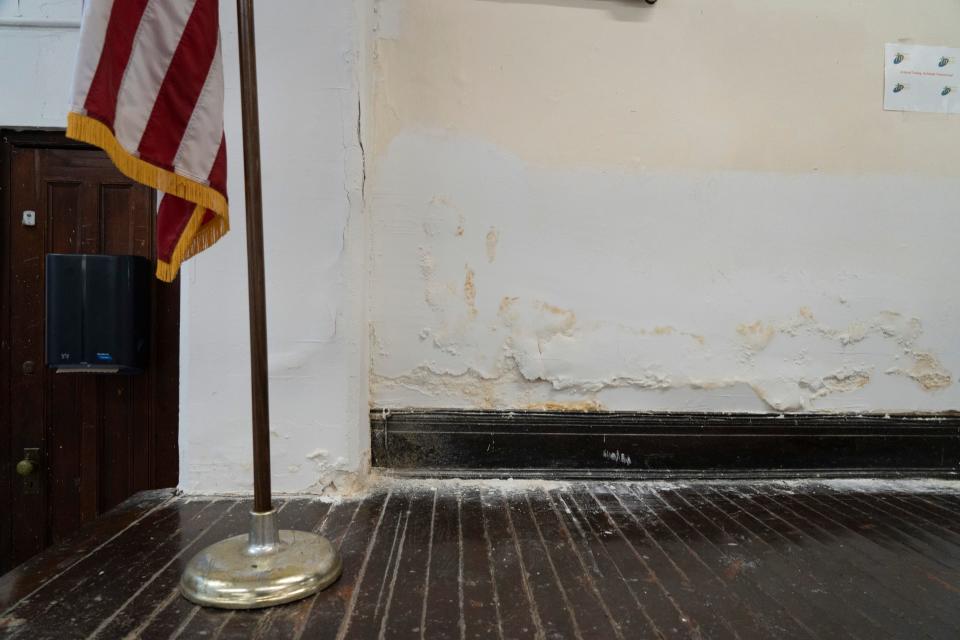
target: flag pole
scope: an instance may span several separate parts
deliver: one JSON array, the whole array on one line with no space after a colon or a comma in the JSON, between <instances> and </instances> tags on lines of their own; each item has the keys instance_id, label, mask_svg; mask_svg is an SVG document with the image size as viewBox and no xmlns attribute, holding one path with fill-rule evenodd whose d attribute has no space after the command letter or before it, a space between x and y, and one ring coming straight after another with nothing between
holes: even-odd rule
<instances>
[{"instance_id":1,"label":"flag pole","mask_svg":"<svg viewBox=\"0 0 960 640\"><path fill-rule=\"evenodd\" d=\"M232 537L207 547L191 559L182 575L180 589L186 598L200 605L232 609L248 609L278 605L311 595L333 583L339 577L342 567L339 555L326 538L308 532L278 530L271 494L266 316L258 107L253 0L237 0L246 215L251 372L254 497L249 533Z\"/></svg>"},{"instance_id":2,"label":"flag pole","mask_svg":"<svg viewBox=\"0 0 960 640\"><path fill-rule=\"evenodd\" d=\"M252 0L238 0L239 65L241 86L242 130L244 162L248 275L249 319L250 334L254 488L254 512L272 511L271 496L266 313L263 247L262 198L260 159L258 102L254 24Z\"/></svg>"}]
</instances>

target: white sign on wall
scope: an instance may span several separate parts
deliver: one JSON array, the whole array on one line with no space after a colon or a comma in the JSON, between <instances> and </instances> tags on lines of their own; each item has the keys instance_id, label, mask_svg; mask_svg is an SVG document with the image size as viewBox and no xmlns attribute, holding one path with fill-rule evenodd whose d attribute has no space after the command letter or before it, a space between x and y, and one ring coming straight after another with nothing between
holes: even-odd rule
<instances>
[{"instance_id":1,"label":"white sign on wall","mask_svg":"<svg viewBox=\"0 0 960 640\"><path fill-rule=\"evenodd\" d=\"M942 113L960 113L960 48L897 44L887 43L885 47L885 82L884 109L892 111L912 111Z\"/></svg>"}]
</instances>

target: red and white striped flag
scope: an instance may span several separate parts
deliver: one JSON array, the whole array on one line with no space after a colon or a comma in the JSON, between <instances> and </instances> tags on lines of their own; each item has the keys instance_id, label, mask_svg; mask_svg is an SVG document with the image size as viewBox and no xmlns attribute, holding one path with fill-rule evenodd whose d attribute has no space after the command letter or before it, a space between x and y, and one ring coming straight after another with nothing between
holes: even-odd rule
<instances>
[{"instance_id":1,"label":"red and white striped flag","mask_svg":"<svg viewBox=\"0 0 960 640\"><path fill-rule=\"evenodd\" d=\"M218 0L86 0L67 131L67 136L103 148L124 175L164 192L157 214L157 277L168 282L176 277L181 262L211 245L229 230L226 188L226 152L223 125L224 92L218 20Z\"/></svg>"}]
</instances>

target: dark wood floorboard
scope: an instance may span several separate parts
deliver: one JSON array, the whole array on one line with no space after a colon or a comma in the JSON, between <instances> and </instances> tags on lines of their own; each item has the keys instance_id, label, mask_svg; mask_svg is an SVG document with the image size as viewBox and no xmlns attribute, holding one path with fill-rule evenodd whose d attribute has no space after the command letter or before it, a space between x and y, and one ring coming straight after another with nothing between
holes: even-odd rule
<instances>
[{"instance_id":1,"label":"dark wood floorboard","mask_svg":"<svg viewBox=\"0 0 960 640\"><path fill-rule=\"evenodd\" d=\"M606 486L594 487L590 494L583 490L583 495L590 495L603 508L630 552L639 563L636 568L646 573L649 584L649 594L642 599L648 603L648 610L658 607L663 609L662 616L676 615L681 623L674 628L685 637L732 638L736 635L723 613L714 607L712 594L701 592L705 597L683 598L683 589L689 581L670 556L664 553L653 544L643 525ZM655 611L655 615L661 615L659 611Z\"/></svg>"},{"instance_id":2,"label":"dark wood floorboard","mask_svg":"<svg viewBox=\"0 0 960 640\"><path fill-rule=\"evenodd\" d=\"M392 492L379 492L362 499L345 530L339 546L345 579L341 578L329 591L309 600L302 622L298 625L292 638L325 639L338 637L340 628L346 629L350 619L350 614L357 592L357 585L364 579L369 555L377 542L379 530L388 505L392 502ZM382 547L384 538L378 539Z\"/></svg>"},{"instance_id":3,"label":"dark wood floorboard","mask_svg":"<svg viewBox=\"0 0 960 640\"><path fill-rule=\"evenodd\" d=\"M606 606L587 567L578 554L572 539L548 496L540 492L523 494L521 498L530 514L536 531L536 538L545 551L552 575L562 593L563 604L567 609L579 637L623 638L622 630Z\"/></svg>"},{"instance_id":4,"label":"dark wood floorboard","mask_svg":"<svg viewBox=\"0 0 960 640\"><path fill-rule=\"evenodd\" d=\"M223 515L209 524L205 532L185 546L186 552L158 578L146 586L144 592L131 603L129 618L138 624L129 633L134 637L149 639L167 639L191 622L200 609L180 596L177 586L182 572L191 557L208 545L240 532L248 521L251 501L224 501ZM119 634L105 637L124 637Z\"/></svg>"},{"instance_id":5,"label":"dark wood floorboard","mask_svg":"<svg viewBox=\"0 0 960 640\"><path fill-rule=\"evenodd\" d=\"M937 595L926 585L923 576L915 571L912 563L901 563L897 557L885 557L871 549L858 546L857 540L850 541L831 533L819 524L823 520L814 514L807 518L788 500L775 498L762 492L747 490L746 494L758 505L783 522L800 543L810 548L821 561L831 563L839 572L850 574L853 585L860 589L857 598L861 608L873 612L882 623L890 628L901 628L909 619L915 623L918 637L942 636L951 632L950 613L944 621L942 607ZM904 574L916 580L914 591L905 591L895 585ZM918 616L914 614L921 609L930 615Z\"/></svg>"},{"instance_id":6,"label":"dark wood floorboard","mask_svg":"<svg viewBox=\"0 0 960 640\"><path fill-rule=\"evenodd\" d=\"M615 631L619 637L663 637L656 630L655 624L649 617L630 585L631 578L624 574L623 569L608 552L600 536L591 526L571 496L562 491L551 490L549 494L554 508L561 518L565 532L576 552L589 582L593 586L615 625Z\"/></svg>"},{"instance_id":7,"label":"dark wood floorboard","mask_svg":"<svg viewBox=\"0 0 960 640\"><path fill-rule=\"evenodd\" d=\"M221 630L233 616L233 612L203 608L193 605L189 605L180 625L176 627L172 633L172 637L195 637L210 636ZM253 503L249 501L244 501L230 510L227 515L226 526L218 528L219 537L224 538L241 533L245 528ZM287 503L278 502L274 504L281 514ZM154 620L161 620L166 617L162 612L158 612ZM214 542L218 539L212 536L203 543L209 544ZM203 544L196 544L195 552L203 548ZM152 635L153 631L147 632Z\"/></svg>"},{"instance_id":8,"label":"dark wood floorboard","mask_svg":"<svg viewBox=\"0 0 960 640\"><path fill-rule=\"evenodd\" d=\"M463 616L463 568L462 557L463 543L460 527L460 505L459 496L447 494L443 495L438 492L435 496L432 521L428 568L423 605L423 637L458 638L465 624Z\"/></svg>"},{"instance_id":9,"label":"dark wood floorboard","mask_svg":"<svg viewBox=\"0 0 960 640\"><path fill-rule=\"evenodd\" d=\"M615 485L610 488L642 524L649 542L670 560L682 577L682 585L689 590L684 599L703 600L704 608L700 610L701 617L713 617L722 622L724 631L709 632L709 637L717 637L721 633L731 633L736 637L766 637L774 634L778 637L804 635L797 629L790 628L789 617L769 598L758 592L746 594L740 590L741 574L745 569L749 572L750 566L745 558L725 555L717 556L715 547L704 550L705 556L720 560L719 565L713 568L699 554L699 546L690 544L667 546L675 536L681 535L693 541L698 532L691 525L690 518L697 518L694 514L663 510L663 499L654 493L634 490L630 492ZM702 584L713 584L717 587L704 594ZM773 616L768 606L779 613Z\"/></svg>"},{"instance_id":10,"label":"dark wood floorboard","mask_svg":"<svg viewBox=\"0 0 960 640\"><path fill-rule=\"evenodd\" d=\"M427 585L431 571L434 536L434 523L437 493L431 490L418 490L411 493L405 518L403 542L396 555L394 566L390 571L389 586L378 633L390 637L417 637L426 626Z\"/></svg>"},{"instance_id":11,"label":"dark wood floorboard","mask_svg":"<svg viewBox=\"0 0 960 640\"><path fill-rule=\"evenodd\" d=\"M684 607L676 602L656 571L656 566L651 566L650 556L637 551L635 541L631 540L628 518L618 506L611 514L587 487L581 485L570 492L569 498L583 517L584 524L601 543L605 552L617 567L620 576L656 637L679 638L699 637L698 622L684 612Z\"/></svg>"},{"instance_id":12,"label":"dark wood floorboard","mask_svg":"<svg viewBox=\"0 0 960 640\"><path fill-rule=\"evenodd\" d=\"M405 550L410 514L410 505L415 493L393 492L383 510L379 522L370 541L372 546L364 559L347 613L346 625L337 637L361 639L378 637L393 598L396 584L397 568Z\"/></svg>"},{"instance_id":13,"label":"dark wood floorboard","mask_svg":"<svg viewBox=\"0 0 960 640\"><path fill-rule=\"evenodd\" d=\"M816 500L814 495L782 495L779 499L792 507L802 516L806 516L813 525L824 527L836 537L839 543L863 553L873 560L875 571L889 571L890 575L884 576L888 583L896 587L899 580L890 577L903 575L912 576L911 581L916 588L922 587L923 581L916 578L920 575L932 575L944 580L953 580L952 574L938 565L933 564L894 541L877 529L873 523L866 522L850 511ZM897 588L897 593L904 597L905 590ZM807 530L814 528L808 526Z\"/></svg>"},{"instance_id":14,"label":"dark wood floorboard","mask_svg":"<svg viewBox=\"0 0 960 640\"><path fill-rule=\"evenodd\" d=\"M460 558L462 577L460 587L463 593L461 600L461 614L463 621L463 635L470 638L502 638L502 630L499 611L499 594L496 590L489 533L483 515L479 489L467 488L458 497L458 524L461 546Z\"/></svg>"},{"instance_id":15,"label":"dark wood floorboard","mask_svg":"<svg viewBox=\"0 0 960 640\"><path fill-rule=\"evenodd\" d=\"M48 581L56 577L120 533L129 526L143 518L147 513L162 508L167 501L173 499L173 492L168 490L158 491L148 491L137 495L105 514L68 540L55 545L21 565L17 569L0 577L0 611L5 610L28 595Z\"/></svg>"},{"instance_id":16,"label":"dark wood floorboard","mask_svg":"<svg viewBox=\"0 0 960 640\"><path fill-rule=\"evenodd\" d=\"M517 545L519 559L526 576L528 596L536 604L544 635L551 638L569 638L582 637L576 619L576 613L559 581L556 569L542 542L523 496L504 496L504 502L510 531ZM550 615L555 611L558 615Z\"/></svg>"},{"instance_id":17,"label":"dark wood floorboard","mask_svg":"<svg viewBox=\"0 0 960 640\"><path fill-rule=\"evenodd\" d=\"M41 622L30 632L31 637L49 638L64 637L83 637L98 626L103 612L108 615L136 589L135 578L130 572L143 560L143 566L153 567L161 558L151 552L161 543L177 536L183 523L182 517L188 520L207 505L198 501L187 503L170 502L153 511L149 512L132 527L127 528L107 544L98 548L13 607L18 619ZM104 607L98 606L105 597Z\"/></svg>"},{"instance_id":18,"label":"dark wood floorboard","mask_svg":"<svg viewBox=\"0 0 960 640\"><path fill-rule=\"evenodd\" d=\"M540 611L530 592L528 573L523 564L515 537L512 532L503 497L499 492L487 490L481 492L481 523L486 532L486 540L489 546L490 571L494 587L494 598L501 635L506 638L522 638L543 637L543 629L540 619Z\"/></svg>"},{"instance_id":19,"label":"dark wood floorboard","mask_svg":"<svg viewBox=\"0 0 960 640\"><path fill-rule=\"evenodd\" d=\"M188 559L206 545L246 530L250 501L234 498L180 498L159 492L140 495L0 579L0 638L37 639L53 638L368 639L588 639L681 638L734 639L960 639L960 483L722 482L677 483L607 482L546 485L536 482L459 484L404 481L373 490L360 497L337 500L294 498L276 500L281 526L322 533L340 550L345 570L340 581L316 596L264 611L221 611L197 607L180 597L176 584Z\"/></svg>"},{"instance_id":20,"label":"dark wood floorboard","mask_svg":"<svg viewBox=\"0 0 960 640\"><path fill-rule=\"evenodd\" d=\"M193 514L181 512L181 529L166 540L160 542L149 554L150 561L131 563L135 570L128 573L126 579L134 588L131 593L126 590L111 589L109 585L104 589L105 594L76 608L72 613L81 624L73 629L81 634L94 622L98 623L87 635L91 637L112 638L123 637L129 634L139 635L141 630L154 615L157 605L171 601L182 571L188 560L206 544L214 542L216 538L206 535L234 511L244 511L233 500L216 502L198 502ZM101 618L94 612L101 607L110 607L110 615ZM189 544L184 545L182 540L190 540Z\"/></svg>"},{"instance_id":21,"label":"dark wood floorboard","mask_svg":"<svg viewBox=\"0 0 960 640\"><path fill-rule=\"evenodd\" d=\"M794 600L797 614L809 619L805 622L820 638L844 637L863 638L883 637L881 629L867 616L861 615L859 610L848 605L843 608L837 607L837 598L825 584L824 573L835 579L839 578L829 566L813 567L811 559L742 505L730 502L722 495L691 490L665 493L665 498L672 503L700 514L719 523L722 529L730 533L735 544L754 554L755 559L744 563L744 568L750 570L763 569L756 572L761 586L772 591L776 590L781 601ZM849 628L844 624L843 620L848 620Z\"/></svg>"}]
</instances>

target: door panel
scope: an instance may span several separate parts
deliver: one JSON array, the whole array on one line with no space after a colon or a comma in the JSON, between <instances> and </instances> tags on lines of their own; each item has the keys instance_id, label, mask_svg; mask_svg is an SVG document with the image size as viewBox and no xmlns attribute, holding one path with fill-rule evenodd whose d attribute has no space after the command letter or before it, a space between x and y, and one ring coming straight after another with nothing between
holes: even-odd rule
<instances>
[{"instance_id":1,"label":"door panel","mask_svg":"<svg viewBox=\"0 0 960 640\"><path fill-rule=\"evenodd\" d=\"M179 283L151 282L151 365L142 375L55 374L45 368L44 287L44 257L46 253L81 253L132 254L155 258L154 191L134 183L116 171L104 153L48 133L7 133L4 139L4 199L2 287L3 303L0 393L4 399L0 473L0 498L12 508L0 510L0 570L7 570L138 491L177 485L177 434L179 315ZM39 470L24 481L14 469L27 448L39 448ZM23 210L36 211L36 226L20 224Z\"/></svg>"},{"instance_id":2,"label":"door panel","mask_svg":"<svg viewBox=\"0 0 960 640\"><path fill-rule=\"evenodd\" d=\"M80 379L73 377L50 375L46 384L48 411L45 421L47 425L46 435L51 446L44 447L48 466L47 486L49 503L59 507L50 510L50 527L55 534L74 530L80 524L79 501L71 498L80 490L76 483L82 472L79 456L81 427L77 410L81 394ZM58 253L79 253L81 218L83 184L75 181L46 181L47 200L44 219L49 250ZM42 332L39 340L44 339Z\"/></svg>"}]
</instances>

